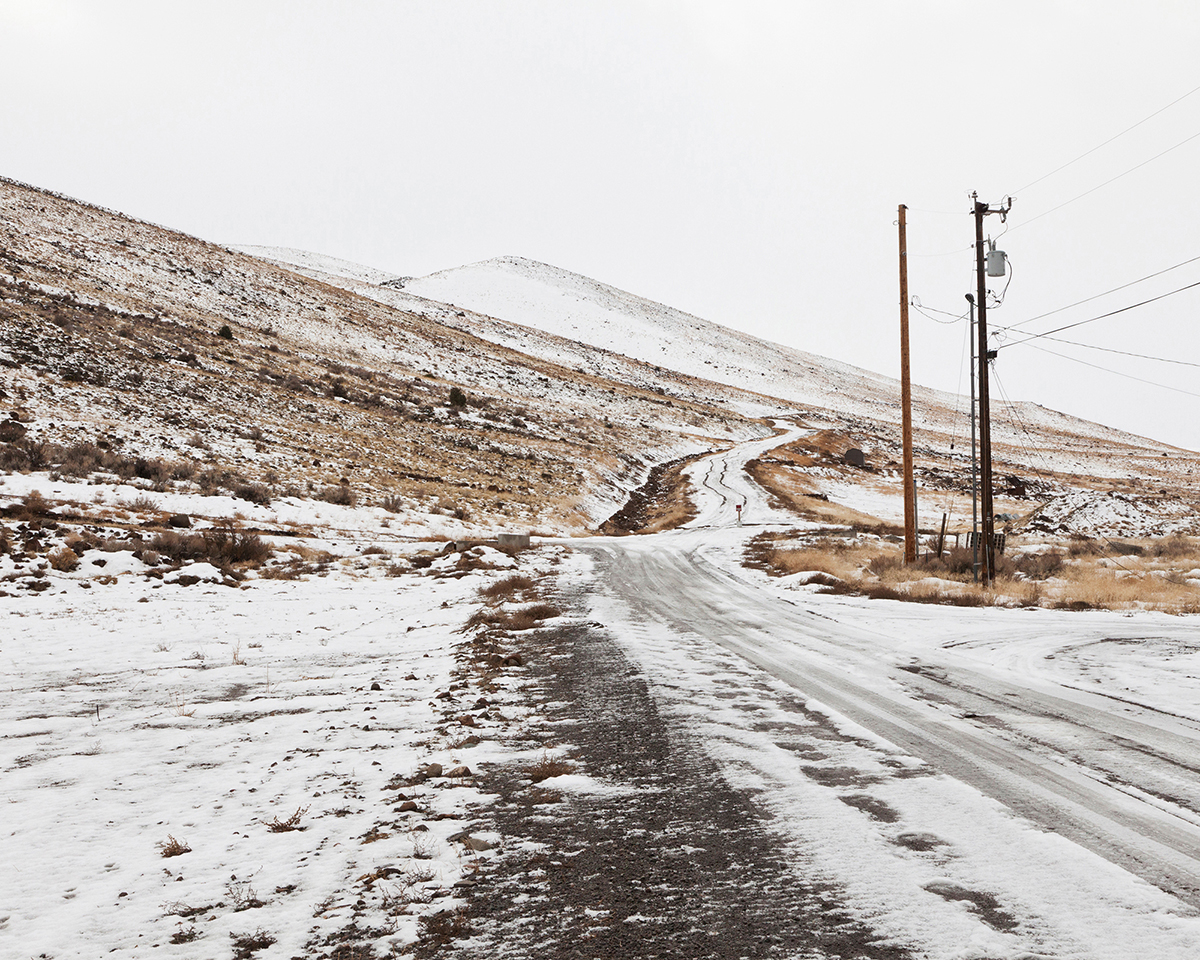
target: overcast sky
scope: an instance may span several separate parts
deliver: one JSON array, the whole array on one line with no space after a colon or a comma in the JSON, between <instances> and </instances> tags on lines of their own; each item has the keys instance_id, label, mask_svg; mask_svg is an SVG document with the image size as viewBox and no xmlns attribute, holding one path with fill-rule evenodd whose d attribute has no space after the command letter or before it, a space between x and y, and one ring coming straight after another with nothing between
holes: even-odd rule
<instances>
[{"instance_id":1,"label":"overcast sky","mask_svg":"<svg viewBox=\"0 0 1200 960\"><path fill-rule=\"evenodd\" d=\"M1043 319L1030 319L1200 256L1200 135L1200 107L1200 16L1193 2L796 2L433 0L422 2L118 2L114 0L0 0L0 173L220 242L300 247L415 276L504 254L546 261L758 335L897 376L898 370L897 204L909 205L910 291L929 308L960 314L973 287L971 191L992 204L1016 196L1001 247L1012 260L1011 284L990 323L1046 332L1200 281L1200 261ZM1200 450L1200 286L1112 317L1021 346L1012 332L996 363L995 416L1007 416L1002 398L1027 400ZM913 311L913 379L935 387L966 391L964 322L937 323ZM989 216L986 230L995 237L1006 227ZM1113 350L1184 362L1138 359Z\"/></svg>"}]
</instances>

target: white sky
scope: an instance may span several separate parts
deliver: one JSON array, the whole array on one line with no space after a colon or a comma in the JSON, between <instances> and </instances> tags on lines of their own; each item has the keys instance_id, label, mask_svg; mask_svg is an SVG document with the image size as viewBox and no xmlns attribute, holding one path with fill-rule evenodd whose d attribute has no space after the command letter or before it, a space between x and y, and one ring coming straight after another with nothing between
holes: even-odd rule
<instances>
[{"instance_id":1,"label":"white sky","mask_svg":"<svg viewBox=\"0 0 1200 960\"><path fill-rule=\"evenodd\" d=\"M434 0L423 2L118 2L114 0L0 0L0 173L221 242L300 247L415 276L507 253L543 260L749 332L884 372L898 374L897 204L909 204L910 291L930 307L960 313L974 282L969 192L991 203L1017 195L1004 248L1014 265L1006 303L988 317L993 324L1014 324L1200 255L1200 137L1055 212L1032 219L1200 132L1200 91L1057 174L1025 186L1200 86L1200 16L1191 2L794 2ZM1200 367L1149 361L1041 340L1050 349L1177 390L1173 392L1021 346L1001 351L992 396L1029 400L1195 449L1200 447ZM1200 288L1061 334L1080 342L1200 364ZM913 373L919 383L966 391L963 324L941 326L913 312ZM1200 281L1200 262L1026 327L1043 331Z\"/></svg>"}]
</instances>

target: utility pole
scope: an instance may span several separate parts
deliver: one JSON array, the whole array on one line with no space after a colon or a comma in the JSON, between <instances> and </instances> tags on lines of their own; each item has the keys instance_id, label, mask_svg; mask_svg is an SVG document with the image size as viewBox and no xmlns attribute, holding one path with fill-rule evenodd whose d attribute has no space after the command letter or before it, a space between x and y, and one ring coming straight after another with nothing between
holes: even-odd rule
<instances>
[{"instance_id":1,"label":"utility pole","mask_svg":"<svg viewBox=\"0 0 1200 960\"><path fill-rule=\"evenodd\" d=\"M989 358L986 318L987 300L983 219L988 214L999 213L1003 220L1011 208L1011 197L1005 206L994 209L978 200L977 193L972 193L975 224L977 288L978 336L979 415L981 489L982 537L981 572L984 585L989 587L995 580L995 553L990 416L990 402L988 372Z\"/></svg>"},{"instance_id":2,"label":"utility pole","mask_svg":"<svg viewBox=\"0 0 1200 960\"><path fill-rule=\"evenodd\" d=\"M973 581L978 582L979 574L978 487L977 451L976 436L976 383L975 360L976 352L974 339L975 329L975 297L967 293L966 298L969 303L969 341L971 362L969 367L971 396L971 461L972 493L972 519Z\"/></svg>"},{"instance_id":3,"label":"utility pole","mask_svg":"<svg viewBox=\"0 0 1200 960\"><path fill-rule=\"evenodd\" d=\"M898 210L899 243L900 316L901 378L904 506L905 526L905 564L915 563L917 557L916 536L917 532L916 515L916 501L913 465L909 337L909 296L908 291L905 204L900 204Z\"/></svg>"}]
</instances>

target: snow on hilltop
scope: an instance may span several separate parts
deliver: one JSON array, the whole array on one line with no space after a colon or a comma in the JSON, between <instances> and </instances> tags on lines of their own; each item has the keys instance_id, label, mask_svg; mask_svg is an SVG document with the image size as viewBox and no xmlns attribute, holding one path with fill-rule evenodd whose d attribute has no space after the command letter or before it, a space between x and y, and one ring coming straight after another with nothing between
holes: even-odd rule
<instances>
[{"instance_id":1,"label":"snow on hilltop","mask_svg":"<svg viewBox=\"0 0 1200 960\"><path fill-rule=\"evenodd\" d=\"M755 337L557 267L519 257L504 256L403 281L406 293L529 327L703 379L858 418L895 424L900 420L899 383L896 379L845 363ZM1025 424L1050 433L1067 432L1104 441L1165 449L1163 445L1035 405L1015 404ZM913 385L915 425L936 430L950 430L961 406L953 394ZM994 424L996 442L1026 443L1003 422ZM1048 464L1061 458L1049 450L1042 455ZM1054 462L1056 468L1075 467L1074 462Z\"/></svg>"},{"instance_id":2,"label":"snow on hilltop","mask_svg":"<svg viewBox=\"0 0 1200 960\"><path fill-rule=\"evenodd\" d=\"M752 415L777 415L792 406L807 407L813 423L824 421L826 411L853 429L899 430L899 382L891 377L752 336L575 273L522 257L504 256L411 279L300 251L261 248L256 254L357 294L462 329L480 338L555 363L652 390L666 382L670 372L762 396L766 407L747 401L744 393L730 407ZM1005 416L993 419L993 443L1022 468L1102 476L1125 476L1143 473L1150 459L1172 454L1176 448L1029 403L1007 404ZM914 426L936 445L961 434L964 401L953 394L913 385ZM627 358L648 367L635 372L620 361Z\"/></svg>"},{"instance_id":3,"label":"snow on hilltop","mask_svg":"<svg viewBox=\"0 0 1200 960\"><path fill-rule=\"evenodd\" d=\"M560 268L519 257L501 257L405 281L404 289L410 293L551 333L689 375L814 406L842 408L837 399L889 396L895 392L893 381L878 374L754 337Z\"/></svg>"},{"instance_id":4,"label":"snow on hilltop","mask_svg":"<svg viewBox=\"0 0 1200 960\"><path fill-rule=\"evenodd\" d=\"M343 278L373 284L381 284L403 279L397 274L334 257L302 250L296 248L230 244L229 248L258 258L297 266Z\"/></svg>"}]
</instances>

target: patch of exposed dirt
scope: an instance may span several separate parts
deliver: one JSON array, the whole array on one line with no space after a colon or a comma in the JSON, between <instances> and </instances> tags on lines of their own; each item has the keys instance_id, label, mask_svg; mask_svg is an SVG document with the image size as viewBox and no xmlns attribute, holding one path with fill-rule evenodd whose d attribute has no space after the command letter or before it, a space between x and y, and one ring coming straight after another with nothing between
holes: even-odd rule
<instances>
[{"instance_id":1,"label":"patch of exposed dirt","mask_svg":"<svg viewBox=\"0 0 1200 960\"><path fill-rule=\"evenodd\" d=\"M683 473L684 466L708 454L701 454L681 458L653 467L646 481L632 493L624 506L601 524L599 530L604 534L641 533L655 533L682 526L698 514L690 498L691 483Z\"/></svg>"}]
</instances>

